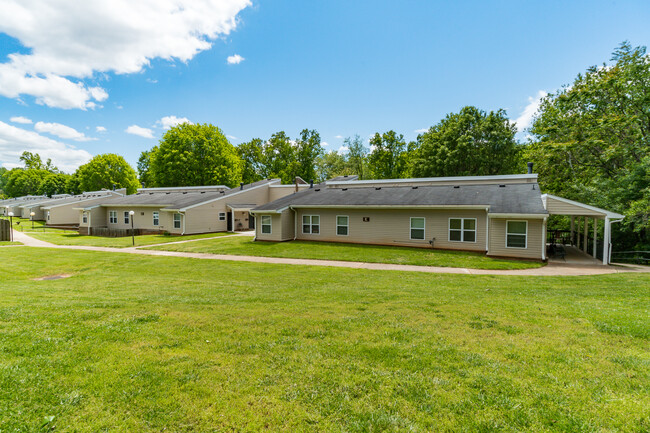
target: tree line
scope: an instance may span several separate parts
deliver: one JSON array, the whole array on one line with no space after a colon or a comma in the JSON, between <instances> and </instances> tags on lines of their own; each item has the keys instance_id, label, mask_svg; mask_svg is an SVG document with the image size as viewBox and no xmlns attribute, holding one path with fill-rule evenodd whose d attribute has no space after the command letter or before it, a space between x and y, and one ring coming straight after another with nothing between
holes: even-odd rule
<instances>
[{"instance_id":1,"label":"tree line","mask_svg":"<svg viewBox=\"0 0 650 433\"><path fill-rule=\"evenodd\" d=\"M282 130L265 139L259 137L234 147L217 126L206 124L180 124L168 130L157 145L141 154L137 166L138 173L117 154L99 155L72 174L64 174L38 156L27 152L23 154L24 168L0 171L0 188L8 195L43 194L126 187L130 194L141 184L149 187L223 184L232 187L266 178L279 178L285 183L291 183L297 175L306 180L322 181L340 175L358 175L361 179L512 174L525 172L525 161L534 161L543 191L625 214L625 220L615 227L614 238L622 247L650 249L650 60L645 47L633 47L626 41L615 50L610 61L578 75L571 84L545 97L535 117L526 143L518 143L515 137L517 130L504 110L486 111L470 105L450 114L408 144L402 135L392 130L374 133L366 142L357 135L344 140L345 151L326 151L317 130L304 129L293 140Z\"/></svg>"}]
</instances>

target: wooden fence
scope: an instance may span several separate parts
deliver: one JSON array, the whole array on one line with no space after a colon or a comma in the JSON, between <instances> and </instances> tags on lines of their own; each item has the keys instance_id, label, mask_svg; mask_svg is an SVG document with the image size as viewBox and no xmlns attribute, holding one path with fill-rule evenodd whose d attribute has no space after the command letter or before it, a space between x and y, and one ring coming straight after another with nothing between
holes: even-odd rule
<instances>
[{"instance_id":1,"label":"wooden fence","mask_svg":"<svg viewBox=\"0 0 650 433\"><path fill-rule=\"evenodd\" d=\"M11 226L10 221L6 219L0 219L0 241L10 241L11 239L11 232L10 234Z\"/></svg>"},{"instance_id":2,"label":"wooden fence","mask_svg":"<svg viewBox=\"0 0 650 433\"><path fill-rule=\"evenodd\" d=\"M132 235L132 229L126 229L104 228L92 228L92 236L113 237L126 237ZM134 229L133 234L136 236L140 235L140 229Z\"/></svg>"}]
</instances>

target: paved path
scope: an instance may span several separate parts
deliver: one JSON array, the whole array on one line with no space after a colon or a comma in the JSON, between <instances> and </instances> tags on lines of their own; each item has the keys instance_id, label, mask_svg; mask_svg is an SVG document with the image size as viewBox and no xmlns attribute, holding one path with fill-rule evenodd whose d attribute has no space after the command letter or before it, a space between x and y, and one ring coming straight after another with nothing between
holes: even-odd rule
<instances>
[{"instance_id":1,"label":"paved path","mask_svg":"<svg viewBox=\"0 0 650 433\"><path fill-rule=\"evenodd\" d=\"M121 248L82 246L61 246L38 240L23 233L14 231L14 240L20 242L29 247L42 247L73 250L79 250L134 254L153 256L178 257L213 260L218 260L293 265L299 265L322 266L359 269L403 271L414 272L483 275L508 275L531 276L574 276L637 272L650 272L650 267L636 266L578 266L565 264L551 263L546 266L539 268L516 270L489 270L447 267L423 266L326 260L264 257L178 252L168 251L146 250L137 248Z\"/></svg>"}]
</instances>

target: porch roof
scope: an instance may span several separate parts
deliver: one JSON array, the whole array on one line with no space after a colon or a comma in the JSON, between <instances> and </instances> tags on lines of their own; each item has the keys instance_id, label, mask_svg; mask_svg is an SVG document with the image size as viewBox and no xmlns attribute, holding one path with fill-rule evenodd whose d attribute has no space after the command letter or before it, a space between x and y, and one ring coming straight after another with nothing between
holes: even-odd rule
<instances>
[{"instance_id":1,"label":"porch roof","mask_svg":"<svg viewBox=\"0 0 650 433\"><path fill-rule=\"evenodd\" d=\"M624 215L599 208L575 201L549 194L542 194L542 201L544 206L550 215L564 215L587 216L602 219L608 218L611 219L620 219L624 218Z\"/></svg>"}]
</instances>

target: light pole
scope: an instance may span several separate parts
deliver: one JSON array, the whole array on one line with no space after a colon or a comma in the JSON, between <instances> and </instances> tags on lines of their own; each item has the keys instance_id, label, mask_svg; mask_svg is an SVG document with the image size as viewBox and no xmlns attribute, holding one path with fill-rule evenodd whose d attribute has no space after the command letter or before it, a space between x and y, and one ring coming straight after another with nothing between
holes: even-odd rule
<instances>
[{"instance_id":1,"label":"light pole","mask_svg":"<svg viewBox=\"0 0 650 433\"><path fill-rule=\"evenodd\" d=\"M10 218L10 241L13 242L13 218L14 214L13 212L9 212L8 215Z\"/></svg>"},{"instance_id":2,"label":"light pole","mask_svg":"<svg viewBox=\"0 0 650 433\"><path fill-rule=\"evenodd\" d=\"M30 212L30 217L32 224L32 230L34 230L34 222L33 217L35 216L35 212L31 211L33 212Z\"/></svg>"},{"instance_id":3,"label":"light pole","mask_svg":"<svg viewBox=\"0 0 650 433\"><path fill-rule=\"evenodd\" d=\"M132 242L132 246L134 246L135 245L134 240L134 220L133 222L135 212L132 210L130 211L129 211L131 226Z\"/></svg>"}]
</instances>

